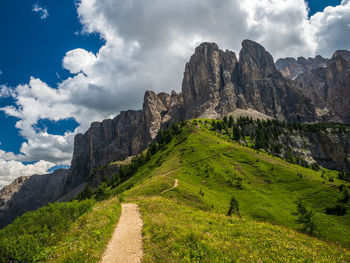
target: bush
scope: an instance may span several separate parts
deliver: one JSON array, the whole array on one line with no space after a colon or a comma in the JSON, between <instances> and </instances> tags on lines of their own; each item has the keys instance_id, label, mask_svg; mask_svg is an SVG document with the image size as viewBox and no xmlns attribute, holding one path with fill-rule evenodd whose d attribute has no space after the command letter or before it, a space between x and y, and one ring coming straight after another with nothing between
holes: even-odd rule
<instances>
[{"instance_id":1,"label":"bush","mask_svg":"<svg viewBox=\"0 0 350 263\"><path fill-rule=\"evenodd\" d=\"M239 203L237 199L233 196L231 198L230 205L227 215L230 216L231 216L233 212L236 212L240 218L241 216L239 210Z\"/></svg>"},{"instance_id":2,"label":"bush","mask_svg":"<svg viewBox=\"0 0 350 263\"><path fill-rule=\"evenodd\" d=\"M330 207L326 209L325 213L329 215L331 215L344 216L346 214L346 210L347 211L345 206L343 205L345 204L338 204L333 207Z\"/></svg>"},{"instance_id":3,"label":"bush","mask_svg":"<svg viewBox=\"0 0 350 263\"><path fill-rule=\"evenodd\" d=\"M350 173L347 173L343 171L338 174L338 179L344 180L345 181L350 182Z\"/></svg>"},{"instance_id":4,"label":"bush","mask_svg":"<svg viewBox=\"0 0 350 263\"><path fill-rule=\"evenodd\" d=\"M350 195L348 190L347 188L343 188L342 191L342 195L339 200L339 202L346 204L348 203L350 199Z\"/></svg>"},{"instance_id":5,"label":"bush","mask_svg":"<svg viewBox=\"0 0 350 263\"><path fill-rule=\"evenodd\" d=\"M88 184L87 184L83 191L78 195L77 200L81 200L80 201L92 198L93 194L93 190L91 186Z\"/></svg>"},{"instance_id":6,"label":"bush","mask_svg":"<svg viewBox=\"0 0 350 263\"><path fill-rule=\"evenodd\" d=\"M297 212L293 214L298 216L299 217L295 220L298 224L302 224L302 231L310 235L314 235L314 234L316 230L315 218L315 214L313 210L306 208L306 207L302 200L300 200L296 202L297 206Z\"/></svg>"},{"instance_id":7,"label":"bush","mask_svg":"<svg viewBox=\"0 0 350 263\"><path fill-rule=\"evenodd\" d=\"M319 171L320 168L318 163L316 162L315 162L311 164L311 168L315 171Z\"/></svg>"},{"instance_id":8,"label":"bush","mask_svg":"<svg viewBox=\"0 0 350 263\"><path fill-rule=\"evenodd\" d=\"M112 193L110 189L105 182L102 182L101 184L96 190L94 194L94 198L98 201L100 201L108 199L110 196L111 198Z\"/></svg>"}]
</instances>

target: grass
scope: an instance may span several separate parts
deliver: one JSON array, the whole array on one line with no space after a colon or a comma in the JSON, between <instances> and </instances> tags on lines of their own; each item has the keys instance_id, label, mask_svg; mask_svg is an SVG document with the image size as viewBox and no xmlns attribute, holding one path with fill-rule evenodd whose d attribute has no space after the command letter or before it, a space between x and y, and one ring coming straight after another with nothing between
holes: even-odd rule
<instances>
[{"instance_id":1,"label":"grass","mask_svg":"<svg viewBox=\"0 0 350 263\"><path fill-rule=\"evenodd\" d=\"M36 211L29 212L16 219L13 223L0 231L0 262L90 262L98 262L112 234L120 215L120 203L117 197L97 203L93 200L88 200L80 202L75 201L64 203L54 203L44 207Z\"/></svg>"},{"instance_id":2,"label":"grass","mask_svg":"<svg viewBox=\"0 0 350 263\"><path fill-rule=\"evenodd\" d=\"M58 203L50 204L36 211L29 212L16 219L13 223L9 225L0 231L0 262L36 262L42 260L44 257L45 251L56 245L64 238L65 234L78 219L78 218L92 209L94 203L91 199L86 201L80 202Z\"/></svg>"},{"instance_id":3,"label":"grass","mask_svg":"<svg viewBox=\"0 0 350 263\"><path fill-rule=\"evenodd\" d=\"M139 202L144 220L145 262L163 262L173 258L173 262L233 262L246 260L250 262L275 262L285 258L284 262L312 262L317 252L317 262L336 262L349 261L350 233L350 219L349 212L344 216L325 215L325 209L336 202L340 193L338 187L343 184L349 188L349 183L336 179L332 183L325 179L329 176L336 178L336 172L324 169L319 172L283 161L262 151L258 152L250 148L229 140L227 136L211 131L198 121L186 128L186 140L175 138L166 148L160 151L130 179L114 190L122 194L126 202ZM297 210L295 202L302 198L307 206L316 212L317 238L300 233L301 226L296 223L296 216L292 214ZM242 220L226 217L232 194L239 201ZM164 189L173 187L175 178L179 180L179 186L171 191L161 194ZM207 232L212 239L202 235ZM166 176L162 174L175 170Z\"/></svg>"},{"instance_id":4,"label":"grass","mask_svg":"<svg viewBox=\"0 0 350 263\"><path fill-rule=\"evenodd\" d=\"M45 256L45 261L50 262L99 262L100 258L101 258L105 248L112 235L121 213L121 208L120 203L116 197L102 202L97 202L91 211L85 214L78 219L66 233L63 239L55 246L46 251Z\"/></svg>"},{"instance_id":5,"label":"grass","mask_svg":"<svg viewBox=\"0 0 350 263\"><path fill-rule=\"evenodd\" d=\"M236 216L230 217L210 211L205 211L181 204L172 199L161 197L152 197L140 201L144 222L144 247L145 251L144 262L315 262L350 262L350 252L338 245L330 244L283 227L275 226L268 223L257 222L248 218L241 219Z\"/></svg>"}]
</instances>

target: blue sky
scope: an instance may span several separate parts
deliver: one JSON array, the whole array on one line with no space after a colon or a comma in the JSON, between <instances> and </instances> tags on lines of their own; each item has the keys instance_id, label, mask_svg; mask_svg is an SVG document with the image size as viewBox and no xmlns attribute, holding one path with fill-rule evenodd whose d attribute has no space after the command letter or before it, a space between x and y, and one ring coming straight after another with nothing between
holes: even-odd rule
<instances>
[{"instance_id":1,"label":"blue sky","mask_svg":"<svg viewBox=\"0 0 350 263\"><path fill-rule=\"evenodd\" d=\"M350 28L349 14L350 0L343 0L342 8L322 12L326 6L341 6L341 0L324 1L320 0L309 0L310 13L305 15L306 6L302 0L271 1L247 0L222 0L222 8L213 0L166 1L153 0L158 4L158 8L152 8L142 1L100 0L93 5L93 0L69 0L0 0L0 88L4 88L0 96L0 189L2 177L6 177L9 169L1 169L11 161L31 163L41 160L57 165L68 164L71 155L74 133L84 132L92 121L114 116L121 110L132 108L140 108L144 91L149 88L158 91L180 90L183 67L197 44L202 41L213 41L218 43L221 48L239 51L241 41L245 38L250 38L261 43L276 57L321 54L329 57L336 48L348 48L349 42L343 31ZM338 20L329 25L326 18L337 12ZM308 24L319 30L312 37L309 33ZM236 7L240 2L246 11L239 13ZM270 10L274 10L279 15L273 19ZM289 29L279 32L275 29L280 27ZM26 85L27 89L20 89L17 85ZM255 24L250 25L250 18L255 19ZM39 112L52 110L52 114ZM42 89L42 95L34 88ZM317 12L321 12L319 16L312 16ZM207 7L208 13L202 14ZM188 10L192 12L189 19ZM209 17L213 13L216 17Z\"/></svg>"},{"instance_id":2,"label":"blue sky","mask_svg":"<svg viewBox=\"0 0 350 263\"><path fill-rule=\"evenodd\" d=\"M0 85L5 84L11 86L27 83L31 76L39 77L44 81L54 87L60 80L69 77L70 73L62 67L62 59L67 51L77 48L83 48L89 51L97 52L104 42L97 34L80 34L82 27L77 17L76 7L74 1L70 0L51 1L15 0L2 0L0 3L0 30L1 34L0 49L0 69L2 73L0 76ZM0 118L1 128L0 135L1 149L18 153L24 138L19 135L19 131L15 128L16 118L9 117L0 111ZM78 124L71 119L66 121L54 122L47 121L39 123L38 127L43 128L47 127L54 134L61 134L65 131L74 129ZM49 15L46 19L42 19L39 13L33 12L33 6L38 5L47 9ZM0 107L14 103L8 98L4 99L0 99Z\"/></svg>"},{"instance_id":3,"label":"blue sky","mask_svg":"<svg viewBox=\"0 0 350 263\"><path fill-rule=\"evenodd\" d=\"M307 0L310 10L310 16L317 12L321 12L323 11L325 7L330 6L335 6L340 4L341 2L341 0L309 0L308 2Z\"/></svg>"}]
</instances>

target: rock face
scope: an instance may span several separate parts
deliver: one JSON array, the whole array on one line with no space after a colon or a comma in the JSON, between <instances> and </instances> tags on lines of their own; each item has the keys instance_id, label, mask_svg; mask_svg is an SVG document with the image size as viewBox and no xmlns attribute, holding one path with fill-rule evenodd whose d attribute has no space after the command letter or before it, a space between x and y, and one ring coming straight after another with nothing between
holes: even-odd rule
<instances>
[{"instance_id":1,"label":"rock face","mask_svg":"<svg viewBox=\"0 0 350 263\"><path fill-rule=\"evenodd\" d=\"M66 169L60 169L51 174L43 175L36 175L21 177L18 178L9 185L0 190L0 227L3 227L13 221L17 217L28 211L37 209L45 205L50 202L54 202L61 197L64 191L64 180L67 173Z\"/></svg>"},{"instance_id":2,"label":"rock face","mask_svg":"<svg viewBox=\"0 0 350 263\"><path fill-rule=\"evenodd\" d=\"M152 91L147 91L144 97L143 110L122 112L116 117L113 120L109 119L102 122L94 122L85 134L79 134L75 137L73 158L70 169L65 182L65 193L67 193L85 182L93 169L107 164L113 161L121 160L129 156L136 155L145 149L155 138L160 128L174 120L178 120L176 116L182 111L178 107L183 102L179 99L179 95L174 92L170 95L163 93L157 94Z\"/></svg>"},{"instance_id":3,"label":"rock face","mask_svg":"<svg viewBox=\"0 0 350 263\"><path fill-rule=\"evenodd\" d=\"M271 138L268 143L268 147L264 149L273 154L276 154L282 158L288 158L288 152L290 152L293 157L297 157L308 162L310 164L315 162L324 167L330 169L336 169L346 171L350 171L350 125L345 129L332 128L330 127L324 130L318 129L311 131L300 130L296 128L288 129L280 127L276 128L279 132L278 138ZM243 126L243 128L245 134L250 136L255 134L257 129L257 124L247 124ZM272 145L279 145L280 147L279 153L271 152Z\"/></svg>"},{"instance_id":4,"label":"rock face","mask_svg":"<svg viewBox=\"0 0 350 263\"><path fill-rule=\"evenodd\" d=\"M182 91L184 112L185 119L198 117L209 118L218 118L223 114L228 113L235 109L237 100L237 96L235 92L235 83L238 77L238 61L234 52L219 50L218 46L214 43L203 43L196 49L194 54L186 65L182 87Z\"/></svg>"},{"instance_id":5,"label":"rock face","mask_svg":"<svg viewBox=\"0 0 350 263\"><path fill-rule=\"evenodd\" d=\"M309 58L307 59L303 57L298 57L297 60L293 58L288 57L283 59L278 59L275 64L277 69L282 73L284 77L291 79L294 79L300 75L311 70L316 68L325 67L326 65L327 59L323 58L323 57L319 55L314 58Z\"/></svg>"},{"instance_id":6,"label":"rock face","mask_svg":"<svg viewBox=\"0 0 350 263\"><path fill-rule=\"evenodd\" d=\"M239 62L234 52L228 51L222 51L213 43L204 43L197 47L195 53L186 65L182 88L184 115L185 119L192 118L217 118L232 112L237 108L245 109L250 108L277 119L289 121L315 121L318 119L314 107L311 102L296 86L293 82L287 79L276 69L272 56L259 44L249 40L245 40L242 44Z\"/></svg>"},{"instance_id":7,"label":"rock face","mask_svg":"<svg viewBox=\"0 0 350 263\"><path fill-rule=\"evenodd\" d=\"M332 105L339 116L346 117L350 110L346 114L340 115L341 108L349 109L348 97L343 99L338 96L340 91L347 95L349 89L345 90L344 86L349 85L348 62L342 58L348 53L340 50L332 61L327 61L327 70L319 72L319 79L314 78L315 83L326 83L326 87L320 86L320 94L326 90L328 100L323 102L321 94L319 101L313 99L305 89L301 89L290 79L286 78L277 70L272 57L261 45L249 40L244 40L238 59L234 52L220 50L215 43L204 43L197 47L194 54L186 65L182 86L182 90L179 94L174 91L170 94L147 91L144 98L143 109L136 111L123 111L117 117L99 122L94 122L85 134L79 134L75 137L73 158L68 173L61 171L52 175L34 176L20 179L1 191L0 198L3 202L0 220L2 226L6 224L25 211L38 208L46 203L58 200L66 201L74 197L82 190L87 179L93 170L114 161L123 159L141 152L154 140L159 130L182 119L199 118L219 118L240 109L271 118L293 122L314 122L320 120L312 101L325 105ZM324 59L320 57L313 60L309 59L305 61L298 59L299 66L293 62L280 62L276 64L288 64L289 71L293 71L294 76L299 69L292 70L292 63L296 67L314 68L314 64L323 66ZM303 81L297 82L300 88Z\"/></svg>"},{"instance_id":8,"label":"rock face","mask_svg":"<svg viewBox=\"0 0 350 263\"><path fill-rule=\"evenodd\" d=\"M310 98L320 114L326 115L325 121L329 121L350 123L350 51L340 50L335 52L331 59L327 60L326 65L322 67L315 68L300 75L295 80L296 83L306 96Z\"/></svg>"},{"instance_id":9,"label":"rock face","mask_svg":"<svg viewBox=\"0 0 350 263\"><path fill-rule=\"evenodd\" d=\"M350 170L350 133L327 133L320 131L315 132L295 132L294 135L286 133L280 136L279 140L282 145L291 149L293 156L299 156L306 160L312 160L312 162L316 161L320 165L329 169L338 169L346 171Z\"/></svg>"},{"instance_id":10,"label":"rock face","mask_svg":"<svg viewBox=\"0 0 350 263\"><path fill-rule=\"evenodd\" d=\"M275 67L272 56L260 45L251 41L247 40L243 42L243 47L240 52L239 73L240 86L242 90L243 100L248 107L275 118L279 120L285 120L289 122L313 122L318 120L314 107L311 102L294 84L291 80L284 78L282 74Z\"/></svg>"}]
</instances>

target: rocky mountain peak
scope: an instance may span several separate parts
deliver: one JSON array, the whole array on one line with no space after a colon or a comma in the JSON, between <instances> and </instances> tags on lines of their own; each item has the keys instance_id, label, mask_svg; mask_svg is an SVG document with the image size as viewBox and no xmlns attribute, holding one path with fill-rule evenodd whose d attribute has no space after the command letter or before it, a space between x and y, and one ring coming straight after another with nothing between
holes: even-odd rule
<instances>
[{"instance_id":1,"label":"rocky mountain peak","mask_svg":"<svg viewBox=\"0 0 350 263\"><path fill-rule=\"evenodd\" d=\"M320 67L325 67L326 65L327 59L319 55L318 55L314 58L309 57L308 59L307 59L303 57L298 57L297 59L291 58L290 57L278 59L275 64L276 68L282 73L284 77L291 79L295 79L300 75L304 73Z\"/></svg>"},{"instance_id":2,"label":"rocky mountain peak","mask_svg":"<svg viewBox=\"0 0 350 263\"><path fill-rule=\"evenodd\" d=\"M335 51L332 57L333 58L338 57L338 56L343 58L345 60L350 62L350 51L346 50L338 50L336 51Z\"/></svg>"},{"instance_id":3,"label":"rocky mountain peak","mask_svg":"<svg viewBox=\"0 0 350 263\"><path fill-rule=\"evenodd\" d=\"M270 53L266 51L264 47L257 43L253 41L249 40L244 40L242 43L242 48L239 55L240 61L239 66L240 64L240 72L242 75L242 80L244 84L252 80L262 79L270 75L278 72L275 66L273 58Z\"/></svg>"}]
</instances>

